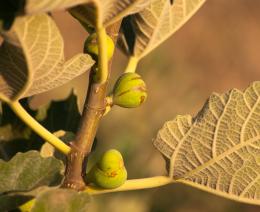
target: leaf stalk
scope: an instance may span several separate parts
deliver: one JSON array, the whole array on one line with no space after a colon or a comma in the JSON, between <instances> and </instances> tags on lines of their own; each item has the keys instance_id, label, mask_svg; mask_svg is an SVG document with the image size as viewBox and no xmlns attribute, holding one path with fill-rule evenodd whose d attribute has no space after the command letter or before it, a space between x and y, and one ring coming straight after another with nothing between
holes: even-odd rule
<instances>
[{"instance_id":1,"label":"leaf stalk","mask_svg":"<svg viewBox=\"0 0 260 212\"><path fill-rule=\"evenodd\" d=\"M54 135L45 128L30 115L22 106L19 102L20 101L16 101L14 102L10 102L8 103L11 108L16 115L26 124L47 142L54 146L58 150L66 155L70 152L71 148L67 145L60 139Z\"/></svg>"},{"instance_id":2,"label":"leaf stalk","mask_svg":"<svg viewBox=\"0 0 260 212\"><path fill-rule=\"evenodd\" d=\"M117 188L113 189L103 189L99 187L91 185L87 186L85 190L84 191L92 195L96 195L100 194L116 192L124 191L137 190L146 189L163 186L174 182L172 179L166 176L157 176L155 177L146 178L138 179L134 179L128 180L121 186Z\"/></svg>"},{"instance_id":3,"label":"leaf stalk","mask_svg":"<svg viewBox=\"0 0 260 212\"><path fill-rule=\"evenodd\" d=\"M127 73L135 73L136 71L137 66L139 61L136 57L132 56L131 56L128 61L127 67L126 68L124 72Z\"/></svg>"}]
</instances>

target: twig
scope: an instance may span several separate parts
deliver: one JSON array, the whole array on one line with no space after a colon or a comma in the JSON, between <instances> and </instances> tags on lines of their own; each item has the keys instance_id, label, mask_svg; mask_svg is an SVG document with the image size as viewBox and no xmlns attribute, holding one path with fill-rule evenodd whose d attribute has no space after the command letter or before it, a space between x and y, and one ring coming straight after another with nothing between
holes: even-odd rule
<instances>
[{"instance_id":1,"label":"twig","mask_svg":"<svg viewBox=\"0 0 260 212\"><path fill-rule=\"evenodd\" d=\"M102 117L106 107L106 100L107 86L110 73L111 69L111 62L110 60L108 67L104 67L104 64L100 64L98 68L104 68L106 73L102 72L103 73L98 82L95 81L96 77L92 69L89 79L89 84L86 101L85 102L82 116L75 140L71 144L72 149L67 159L67 163L64 182L62 187L72 188L78 190L82 190L85 188L85 184L83 178L85 174L86 166L86 159L91 151L92 146L99 124L100 120ZM122 22L118 22L110 26L106 31L108 35L113 39L114 43L116 43L117 36L121 23ZM99 59L102 62L106 62L106 58L104 61L99 55ZM100 32L103 33L103 38L98 39L104 39L104 32ZM102 54L102 51L98 53ZM103 42L102 40L99 44Z\"/></svg>"}]
</instances>

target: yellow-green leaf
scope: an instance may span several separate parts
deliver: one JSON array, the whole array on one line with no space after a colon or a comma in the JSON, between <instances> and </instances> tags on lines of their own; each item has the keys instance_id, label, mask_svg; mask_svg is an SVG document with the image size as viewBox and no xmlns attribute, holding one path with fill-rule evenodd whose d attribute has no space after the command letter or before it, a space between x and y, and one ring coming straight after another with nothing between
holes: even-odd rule
<instances>
[{"instance_id":1,"label":"yellow-green leaf","mask_svg":"<svg viewBox=\"0 0 260 212\"><path fill-rule=\"evenodd\" d=\"M251 84L244 92L234 89L227 93L221 95L216 93L212 94L202 109L194 119L190 116L178 116L172 121L167 122L159 132L154 144L159 151L165 156L168 166L169 176L175 181L179 182L231 199L247 203L260 205L260 80Z\"/></svg>"},{"instance_id":2,"label":"yellow-green leaf","mask_svg":"<svg viewBox=\"0 0 260 212\"><path fill-rule=\"evenodd\" d=\"M174 33L195 14L200 7L207 1L205 0L174 0L174 3L172 5L170 0L154 0L146 7L140 12L131 16L131 22L135 36L135 42L132 44L135 46L126 47L124 48L132 50L128 53L140 59L146 55L168 38ZM132 39L132 34L130 38L128 38L126 34L126 39L131 39Z\"/></svg>"},{"instance_id":3,"label":"yellow-green leaf","mask_svg":"<svg viewBox=\"0 0 260 212\"><path fill-rule=\"evenodd\" d=\"M84 23L90 24L93 26L99 25L103 25L106 27L115 22L130 14L136 13L148 5L151 0L89 0L88 4L78 6L71 9L70 10L70 11L73 15L75 17Z\"/></svg>"},{"instance_id":4,"label":"yellow-green leaf","mask_svg":"<svg viewBox=\"0 0 260 212\"><path fill-rule=\"evenodd\" d=\"M90 56L86 54L77 54L69 60L65 62L64 55L64 45L62 37L57 27L52 19L47 14L39 14L41 15L28 16L17 18L11 30L3 34L5 40L3 44L0 48L0 99L7 101L20 99L20 98L44 92L64 84L88 70L94 63Z\"/></svg>"}]
</instances>

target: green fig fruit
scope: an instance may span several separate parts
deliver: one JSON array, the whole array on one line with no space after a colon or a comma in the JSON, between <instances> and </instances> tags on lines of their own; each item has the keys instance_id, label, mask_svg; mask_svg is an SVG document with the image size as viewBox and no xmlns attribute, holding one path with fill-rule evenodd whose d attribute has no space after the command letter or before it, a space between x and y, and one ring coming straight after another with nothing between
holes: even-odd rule
<instances>
[{"instance_id":1,"label":"green fig fruit","mask_svg":"<svg viewBox=\"0 0 260 212\"><path fill-rule=\"evenodd\" d=\"M87 175L87 181L93 183L98 186L102 188L108 189L112 189L116 188L120 186L126 181L127 177L127 171L126 171L121 153L117 150L111 149L104 153L99 161L93 167Z\"/></svg>"},{"instance_id":2,"label":"green fig fruit","mask_svg":"<svg viewBox=\"0 0 260 212\"><path fill-rule=\"evenodd\" d=\"M146 101L147 97L146 85L144 81L142 80L141 76L136 73L132 73L128 72L130 73L124 73L117 81L114 87L113 92L113 104L123 107L128 108L134 108L139 106L144 102Z\"/></svg>"},{"instance_id":3,"label":"green fig fruit","mask_svg":"<svg viewBox=\"0 0 260 212\"><path fill-rule=\"evenodd\" d=\"M86 40L84 46L84 52L89 54L96 58L97 58L99 53L97 37L97 33L92 33ZM107 35L107 55L108 59L111 59L113 55L115 47L114 44L113 40Z\"/></svg>"},{"instance_id":4,"label":"green fig fruit","mask_svg":"<svg viewBox=\"0 0 260 212\"><path fill-rule=\"evenodd\" d=\"M106 151L102 156L100 160L97 164L100 169L107 172L107 171L119 169L123 167L124 165L123 158L120 152L114 149L113 149Z\"/></svg>"}]
</instances>

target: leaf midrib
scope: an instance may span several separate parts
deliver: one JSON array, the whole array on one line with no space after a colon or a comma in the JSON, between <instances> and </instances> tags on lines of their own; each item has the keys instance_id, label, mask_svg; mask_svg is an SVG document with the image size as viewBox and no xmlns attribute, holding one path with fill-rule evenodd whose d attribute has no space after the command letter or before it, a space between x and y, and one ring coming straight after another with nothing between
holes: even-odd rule
<instances>
[{"instance_id":1,"label":"leaf midrib","mask_svg":"<svg viewBox=\"0 0 260 212\"><path fill-rule=\"evenodd\" d=\"M250 143L252 143L258 140L260 140L260 135L257 136L246 141L242 143L240 143L236 146L233 147L227 151L221 154L215 158L213 158L208 161L202 165L195 168L195 169L188 172L178 179L183 179L189 176L191 176L196 173L200 171L209 166L217 161L219 161L224 158L228 155L233 154L231 153L237 152L237 151ZM260 100L259 96L258 98L252 109L253 112L254 110L258 104ZM249 113L249 115L252 115L252 113Z\"/></svg>"}]
</instances>

